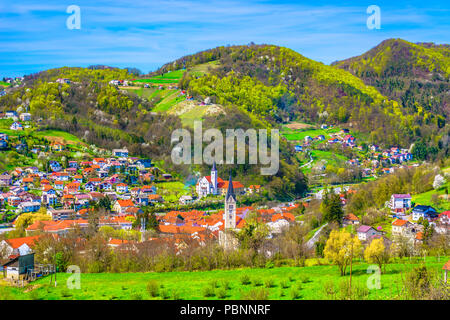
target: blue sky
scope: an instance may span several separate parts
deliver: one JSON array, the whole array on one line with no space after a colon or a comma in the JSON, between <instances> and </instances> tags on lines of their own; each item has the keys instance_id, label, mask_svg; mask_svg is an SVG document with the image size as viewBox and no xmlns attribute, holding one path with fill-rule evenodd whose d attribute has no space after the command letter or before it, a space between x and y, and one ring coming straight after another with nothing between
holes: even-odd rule
<instances>
[{"instance_id":1,"label":"blue sky","mask_svg":"<svg viewBox=\"0 0 450 320\"><path fill-rule=\"evenodd\" d=\"M327 63L361 54L388 38L401 38L414 42L450 43L450 5L448 1L394 1L342 1L224 0L203 1L189 0L111 0L107 1L65 0L46 1L28 0L0 0L0 77L21 75L61 66L87 66L93 64L103 64L120 67L136 67L145 72L154 70L163 64L185 55L218 46L231 44L266 43L289 47L309 58ZM367 16L366 10L369 5L378 5L381 10L381 29L369 30L366 25ZM81 30L68 30L65 21L71 15L65 12L69 5L78 5L81 10Z\"/></svg>"}]
</instances>

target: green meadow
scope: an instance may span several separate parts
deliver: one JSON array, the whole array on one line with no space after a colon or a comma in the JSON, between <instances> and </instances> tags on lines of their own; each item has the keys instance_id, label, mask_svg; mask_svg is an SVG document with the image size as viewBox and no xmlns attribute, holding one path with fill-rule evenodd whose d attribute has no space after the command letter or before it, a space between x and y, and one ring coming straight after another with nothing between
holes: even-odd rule
<instances>
[{"instance_id":1,"label":"green meadow","mask_svg":"<svg viewBox=\"0 0 450 320\"><path fill-rule=\"evenodd\" d=\"M132 82L142 83L159 84L163 84L178 83L178 81L182 78L184 73L186 70L182 69L180 70L172 71L164 74L145 79L139 79Z\"/></svg>"},{"instance_id":2,"label":"green meadow","mask_svg":"<svg viewBox=\"0 0 450 320\"><path fill-rule=\"evenodd\" d=\"M253 269L220 270L191 272L143 273L122 273L80 274L80 289L67 289L67 281L71 274L63 273L57 273L57 286L51 285L49 276L38 280L23 288L10 287L5 285L0 286L0 299L86 300L91 299L100 300L159 299L250 299L255 297L280 300L289 299L340 299L339 288L344 282L349 281L349 276L340 276L338 266L322 265L300 267L281 267ZM402 287L402 277L404 273L419 265L425 263L427 268L442 275L442 267L448 258L427 257L423 263L424 258L415 258L412 262L406 259L387 265L385 273L380 278L381 288L369 290L365 299L376 300L381 299L385 300L397 298ZM352 276L352 283L355 288L367 288L367 282L373 274L367 273L369 264L354 261ZM337 294L333 296L326 293L326 289L334 288Z\"/></svg>"}]
</instances>

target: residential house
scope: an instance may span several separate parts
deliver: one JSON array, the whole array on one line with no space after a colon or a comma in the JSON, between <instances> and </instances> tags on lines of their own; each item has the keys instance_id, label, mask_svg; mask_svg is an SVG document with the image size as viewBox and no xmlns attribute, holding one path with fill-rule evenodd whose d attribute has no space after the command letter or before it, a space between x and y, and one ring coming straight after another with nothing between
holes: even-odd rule
<instances>
[{"instance_id":1,"label":"residential house","mask_svg":"<svg viewBox=\"0 0 450 320\"><path fill-rule=\"evenodd\" d=\"M114 203L113 207L113 211L119 213L125 213L126 209L135 206L132 200L128 199L129 200L118 200Z\"/></svg>"},{"instance_id":2,"label":"residential house","mask_svg":"<svg viewBox=\"0 0 450 320\"><path fill-rule=\"evenodd\" d=\"M125 148L121 149L113 149L112 152L115 157L123 157L127 158L129 153L128 154L128 150Z\"/></svg>"},{"instance_id":3,"label":"residential house","mask_svg":"<svg viewBox=\"0 0 450 320\"><path fill-rule=\"evenodd\" d=\"M367 241L372 237L376 235L381 235L381 232L380 232L376 230L372 227L370 226L362 225L358 228L357 233L359 240L363 241Z\"/></svg>"},{"instance_id":4,"label":"residential house","mask_svg":"<svg viewBox=\"0 0 450 320\"><path fill-rule=\"evenodd\" d=\"M359 218L352 213L350 213L343 217L343 225L356 225L360 223Z\"/></svg>"},{"instance_id":5,"label":"residential house","mask_svg":"<svg viewBox=\"0 0 450 320\"><path fill-rule=\"evenodd\" d=\"M41 203L36 201L32 202L33 201L28 201L26 202L21 202L18 206L18 207L23 213L28 212L35 212L39 210L41 206Z\"/></svg>"},{"instance_id":6,"label":"residential house","mask_svg":"<svg viewBox=\"0 0 450 320\"><path fill-rule=\"evenodd\" d=\"M409 194L392 194L389 204L391 211L396 213L403 212L411 208L411 195Z\"/></svg>"},{"instance_id":7,"label":"residential house","mask_svg":"<svg viewBox=\"0 0 450 320\"><path fill-rule=\"evenodd\" d=\"M412 219L417 222L420 218L429 220L433 220L437 218L438 217L438 213L437 212L433 207L424 205L416 205L412 210Z\"/></svg>"},{"instance_id":8,"label":"residential house","mask_svg":"<svg viewBox=\"0 0 450 320\"><path fill-rule=\"evenodd\" d=\"M10 186L12 183L12 177L7 173L5 172L0 175L0 186Z\"/></svg>"},{"instance_id":9,"label":"residential house","mask_svg":"<svg viewBox=\"0 0 450 320\"><path fill-rule=\"evenodd\" d=\"M11 130L16 130L14 131L23 130L23 126L19 121L18 123L17 121L13 123L10 127Z\"/></svg>"}]
</instances>

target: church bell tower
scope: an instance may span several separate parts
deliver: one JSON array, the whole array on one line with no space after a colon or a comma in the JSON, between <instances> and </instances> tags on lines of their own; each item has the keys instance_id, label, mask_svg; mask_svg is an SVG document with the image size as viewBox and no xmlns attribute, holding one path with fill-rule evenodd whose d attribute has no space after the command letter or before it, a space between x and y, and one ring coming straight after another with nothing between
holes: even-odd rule
<instances>
[{"instance_id":1,"label":"church bell tower","mask_svg":"<svg viewBox=\"0 0 450 320\"><path fill-rule=\"evenodd\" d=\"M230 173L228 186L227 193L225 199L224 223L225 230L226 229L235 229L236 227L236 196L234 192L232 181L231 173Z\"/></svg>"}]
</instances>

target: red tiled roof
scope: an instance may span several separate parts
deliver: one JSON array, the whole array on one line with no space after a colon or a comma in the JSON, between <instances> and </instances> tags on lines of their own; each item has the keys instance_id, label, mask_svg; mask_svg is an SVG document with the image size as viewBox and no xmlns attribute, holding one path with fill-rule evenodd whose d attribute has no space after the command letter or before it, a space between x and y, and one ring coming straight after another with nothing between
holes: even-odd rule
<instances>
[{"instance_id":1,"label":"red tiled roof","mask_svg":"<svg viewBox=\"0 0 450 320\"><path fill-rule=\"evenodd\" d=\"M30 246L34 245L35 241L41 236L30 236L28 237L24 237L11 239L7 239L6 241L13 249L17 249L18 248L24 244L27 244L30 248Z\"/></svg>"},{"instance_id":2,"label":"red tiled roof","mask_svg":"<svg viewBox=\"0 0 450 320\"><path fill-rule=\"evenodd\" d=\"M401 226L405 225L408 221L407 220L397 219L391 224L394 226Z\"/></svg>"}]
</instances>

